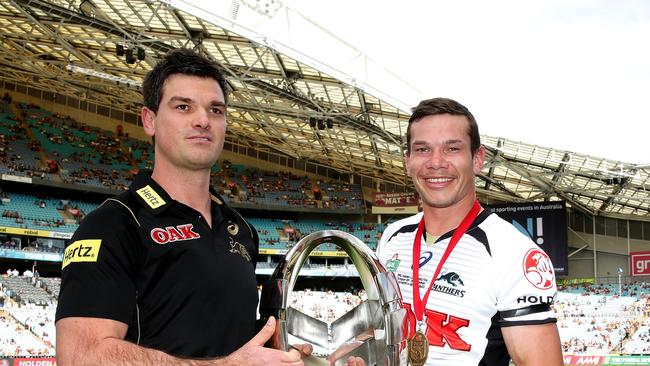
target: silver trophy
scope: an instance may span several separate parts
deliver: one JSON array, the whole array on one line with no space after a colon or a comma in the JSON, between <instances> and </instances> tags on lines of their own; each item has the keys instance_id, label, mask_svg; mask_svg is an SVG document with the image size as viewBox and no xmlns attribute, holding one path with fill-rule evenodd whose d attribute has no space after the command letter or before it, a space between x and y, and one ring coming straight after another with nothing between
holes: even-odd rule
<instances>
[{"instance_id":1,"label":"silver trophy","mask_svg":"<svg viewBox=\"0 0 650 366\"><path fill-rule=\"evenodd\" d=\"M263 286L260 303L260 314L262 318L276 317L278 321L273 342L276 347L286 350L290 350L289 335L304 341L295 343L309 343L332 352L325 358L311 356L303 359L306 365L344 365L349 356L362 357L368 366L379 365L400 365L400 359L405 360L407 325L406 311L403 307L401 294L394 273L386 271L372 250L356 237L346 232L335 230L313 232L298 242L278 265L271 277ZM309 316L289 306L290 299L299 271L313 249L323 243L334 243L348 254L359 273L361 281L367 294L367 300L330 324Z\"/></svg>"}]
</instances>

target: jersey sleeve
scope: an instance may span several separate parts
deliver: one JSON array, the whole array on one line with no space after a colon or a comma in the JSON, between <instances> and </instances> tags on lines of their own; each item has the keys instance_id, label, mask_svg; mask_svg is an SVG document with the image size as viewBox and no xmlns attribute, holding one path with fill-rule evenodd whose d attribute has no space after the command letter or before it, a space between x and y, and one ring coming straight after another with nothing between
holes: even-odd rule
<instances>
[{"instance_id":1,"label":"jersey sleeve","mask_svg":"<svg viewBox=\"0 0 650 366\"><path fill-rule=\"evenodd\" d=\"M556 321L554 312L551 307L557 291L553 266L548 255L528 238L518 232L509 235L508 253L504 253L502 261L497 260L496 264L503 269L497 292L497 308L498 312L497 323L501 326L509 326L550 323Z\"/></svg>"},{"instance_id":2,"label":"jersey sleeve","mask_svg":"<svg viewBox=\"0 0 650 366\"><path fill-rule=\"evenodd\" d=\"M67 317L90 317L112 319L128 324L133 320L136 301L135 276L134 266L136 255L136 239L139 235L133 218L127 210L112 203L104 203L101 207L87 215L74 235L70 243L65 249L61 275L62 279L56 315L56 320Z\"/></svg>"}]
</instances>

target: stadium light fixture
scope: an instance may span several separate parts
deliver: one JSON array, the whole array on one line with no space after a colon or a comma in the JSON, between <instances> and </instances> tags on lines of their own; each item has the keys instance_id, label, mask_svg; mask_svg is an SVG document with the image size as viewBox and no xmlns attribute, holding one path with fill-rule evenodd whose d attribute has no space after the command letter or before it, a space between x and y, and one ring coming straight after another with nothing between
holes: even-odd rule
<instances>
[{"instance_id":1,"label":"stadium light fixture","mask_svg":"<svg viewBox=\"0 0 650 366\"><path fill-rule=\"evenodd\" d=\"M137 50L137 60L142 61L145 59L146 53L144 48L138 47Z\"/></svg>"},{"instance_id":2,"label":"stadium light fixture","mask_svg":"<svg viewBox=\"0 0 650 366\"><path fill-rule=\"evenodd\" d=\"M125 59L126 57L126 63L129 64L135 64L136 60L136 58L134 54L133 48L130 48L126 50Z\"/></svg>"},{"instance_id":3,"label":"stadium light fixture","mask_svg":"<svg viewBox=\"0 0 650 366\"><path fill-rule=\"evenodd\" d=\"M130 87L140 87L142 83L138 81L131 79L108 74L103 72L82 67L77 66L72 64L70 64L65 67L70 72L95 77L106 80L118 83L121 85L126 85Z\"/></svg>"}]
</instances>

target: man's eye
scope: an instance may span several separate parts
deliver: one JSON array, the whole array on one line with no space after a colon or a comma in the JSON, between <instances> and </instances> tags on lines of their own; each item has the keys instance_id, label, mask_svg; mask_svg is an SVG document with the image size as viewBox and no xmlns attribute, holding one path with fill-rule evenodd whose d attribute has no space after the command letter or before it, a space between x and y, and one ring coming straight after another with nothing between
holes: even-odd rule
<instances>
[{"instance_id":1,"label":"man's eye","mask_svg":"<svg viewBox=\"0 0 650 366\"><path fill-rule=\"evenodd\" d=\"M417 152L427 152L430 150L426 147L419 147L414 150Z\"/></svg>"},{"instance_id":2,"label":"man's eye","mask_svg":"<svg viewBox=\"0 0 650 366\"><path fill-rule=\"evenodd\" d=\"M211 109L212 113L219 114L224 114L224 110L222 108L218 107L214 107Z\"/></svg>"},{"instance_id":3,"label":"man's eye","mask_svg":"<svg viewBox=\"0 0 650 366\"><path fill-rule=\"evenodd\" d=\"M176 109L186 111L184 110L189 110L189 106L185 104L181 104L181 105L176 106Z\"/></svg>"}]
</instances>

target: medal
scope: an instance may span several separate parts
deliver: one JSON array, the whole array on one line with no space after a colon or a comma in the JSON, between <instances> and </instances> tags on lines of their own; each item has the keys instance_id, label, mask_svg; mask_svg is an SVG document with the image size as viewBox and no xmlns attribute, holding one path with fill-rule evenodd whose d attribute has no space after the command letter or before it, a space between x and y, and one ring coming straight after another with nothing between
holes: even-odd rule
<instances>
[{"instance_id":1,"label":"medal","mask_svg":"<svg viewBox=\"0 0 650 366\"><path fill-rule=\"evenodd\" d=\"M418 259L420 256L421 242L425 224L423 216L418 226L415 237L413 247L413 308L416 319L420 325L414 336L408 342L408 358L411 365L416 366L420 366L424 365L427 359L429 348L428 341L422 329L422 325L424 313L429 295L433 287L434 283L447 259L460 239L469 228L480 212L481 206L476 200L471 209L454 232L451 239L438 264L427 290L422 298L420 297L419 278L419 263Z\"/></svg>"},{"instance_id":2,"label":"medal","mask_svg":"<svg viewBox=\"0 0 650 366\"><path fill-rule=\"evenodd\" d=\"M426 362L428 355L429 346L428 341L426 337L422 331L418 330L414 336L407 341L408 349L408 360L410 365L415 366L423 366Z\"/></svg>"}]
</instances>

